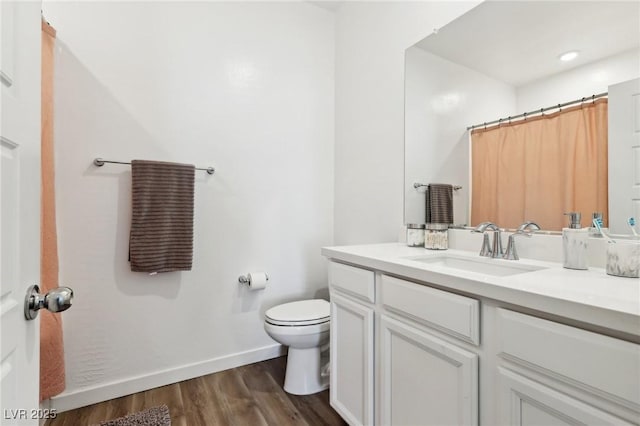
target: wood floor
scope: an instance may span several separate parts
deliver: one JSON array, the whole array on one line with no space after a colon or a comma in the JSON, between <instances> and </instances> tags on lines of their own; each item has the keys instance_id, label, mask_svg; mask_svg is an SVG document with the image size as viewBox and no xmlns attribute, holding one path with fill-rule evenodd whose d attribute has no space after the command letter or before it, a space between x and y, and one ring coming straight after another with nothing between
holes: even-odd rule
<instances>
[{"instance_id":1,"label":"wood floor","mask_svg":"<svg viewBox=\"0 0 640 426\"><path fill-rule=\"evenodd\" d=\"M70 411L61 413L54 420L47 422L47 426L81 426L98 424L102 421L113 419L154 406L165 404L169 407L172 426L195 426L226 425L249 426L272 425L282 426L289 425L347 425L330 406L328 391L306 396L289 395L282 389L286 364L286 356L270 360L225 371L150 390Z\"/></svg>"}]
</instances>

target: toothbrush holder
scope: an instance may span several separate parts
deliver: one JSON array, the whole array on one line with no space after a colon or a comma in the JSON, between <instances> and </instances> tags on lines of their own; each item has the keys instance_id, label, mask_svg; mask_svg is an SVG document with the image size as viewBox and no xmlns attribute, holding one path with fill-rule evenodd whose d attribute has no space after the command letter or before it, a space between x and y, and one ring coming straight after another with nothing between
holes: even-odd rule
<instances>
[{"instance_id":1,"label":"toothbrush holder","mask_svg":"<svg viewBox=\"0 0 640 426\"><path fill-rule=\"evenodd\" d=\"M606 265L606 273L610 275L623 277L636 278L640 278L640 241L636 240L622 240L618 239L615 243L608 243L606 253L607 258Z\"/></svg>"}]
</instances>

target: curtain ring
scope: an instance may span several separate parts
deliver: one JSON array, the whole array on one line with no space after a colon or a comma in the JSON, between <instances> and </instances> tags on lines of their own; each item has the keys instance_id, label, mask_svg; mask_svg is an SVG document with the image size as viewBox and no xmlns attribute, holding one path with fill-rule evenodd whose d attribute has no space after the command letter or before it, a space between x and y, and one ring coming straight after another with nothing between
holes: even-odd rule
<instances>
[{"instance_id":1,"label":"curtain ring","mask_svg":"<svg viewBox=\"0 0 640 426\"><path fill-rule=\"evenodd\" d=\"M595 94L593 94L592 97L592 103L595 104Z\"/></svg>"},{"instance_id":2,"label":"curtain ring","mask_svg":"<svg viewBox=\"0 0 640 426\"><path fill-rule=\"evenodd\" d=\"M511 124L511 116L509 116L508 119L509 124Z\"/></svg>"},{"instance_id":3,"label":"curtain ring","mask_svg":"<svg viewBox=\"0 0 640 426\"><path fill-rule=\"evenodd\" d=\"M558 104L557 109L558 107L560 113L562 110L561 104Z\"/></svg>"},{"instance_id":4,"label":"curtain ring","mask_svg":"<svg viewBox=\"0 0 640 426\"><path fill-rule=\"evenodd\" d=\"M485 122L484 122L484 127L485 131L487 127L487 123Z\"/></svg>"},{"instance_id":5,"label":"curtain ring","mask_svg":"<svg viewBox=\"0 0 640 426\"><path fill-rule=\"evenodd\" d=\"M541 108L540 110L540 114L543 115L544 115L544 108Z\"/></svg>"},{"instance_id":6,"label":"curtain ring","mask_svg":"<svg viewBox=\"0 0 640 426\"><path fill-rule=\"evenodd\" d=\"M527 119L527 112L525 112L523 114L525 122Z\"/></svg>"}]
</instances>

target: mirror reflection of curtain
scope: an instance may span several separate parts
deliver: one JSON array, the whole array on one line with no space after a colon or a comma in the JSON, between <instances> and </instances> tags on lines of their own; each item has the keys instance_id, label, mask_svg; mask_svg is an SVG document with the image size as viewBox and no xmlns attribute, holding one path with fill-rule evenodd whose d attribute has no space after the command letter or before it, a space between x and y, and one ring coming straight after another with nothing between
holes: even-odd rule
<instances>
[{"instance_id":1,"label":"mirror reflection of curtain","mask_svg":"<svg viewBox=\"0 0 640 426\"><path fill-rule=\"evenodd\" d=\"M601 99L556 112L484 129L476 129L471 132L472 148L472 187L471 226L486 221L492 221L505 228L515 228L526 220L536 221L543 229L560 230L569 222L563 212L575 211L583 213L582 225L588 227L592 212L602 212L605 226L608 222L608 170L607 99Z\"/></svg>"}]
</instances>

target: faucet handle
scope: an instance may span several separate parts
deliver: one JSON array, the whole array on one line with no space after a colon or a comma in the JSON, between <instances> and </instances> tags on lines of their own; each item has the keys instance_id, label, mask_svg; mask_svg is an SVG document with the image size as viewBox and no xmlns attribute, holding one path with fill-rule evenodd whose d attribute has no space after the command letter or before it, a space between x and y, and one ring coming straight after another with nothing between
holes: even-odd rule
<instances>
[{"instance_id":1,"label":"faucet handle","mask_svg":"<svg viewBox=\"0 0 640 426\"><path fill-rule=\"evenodd\" d=\"M484 233L483 238L483 243L479 255L485 257L492 257L493 252L492 251L489 240L489 237L487 233ZM477 231L471 231L474 232L479 232Z\"/></svg>"},{"instance_id":2,"label":"faucet handle","mask_svg":"<svg viewBox=\"0 0 640 426\"><path fill-rule=\"evenodd\" d=\"M480 256L489 257L493 257L493 258L502 256L503 252L500 234L501 234L501 230L495 223L491 222L482 222L475 228L470 232L477 233L484 233L483 244L480 252ZM493 231L493 245L492 248L489 244L489 238L486 232L488 230Z\"/></svg>"},{"instance_id":3,"label":"faucet handle","mask_svg":"<svg viewBox=\"0 0 640 426\"><path fill-rule=\"evenodd\" d=\"M504 252L502 244L501 234L501 230L500 228L496 226L493 233L494 234L493 241L493 247L492 251L493 251L492 257L496 258L504 255Z\"/></svg>"},{"instance_id":4,"label":"faucet handle","mask_svg":"<svg viewBox=\"0 0 640 426\"><path fill-rule=\"evenodd\" d=\"M505 252L503 258L509 260L519 260L519 256L518 256L515 244L515 238L518 236L532 237L532 231L526 231L518 229L517 231L510 235L509 235L507 247Z\"/></svg>"}]
</instances>

